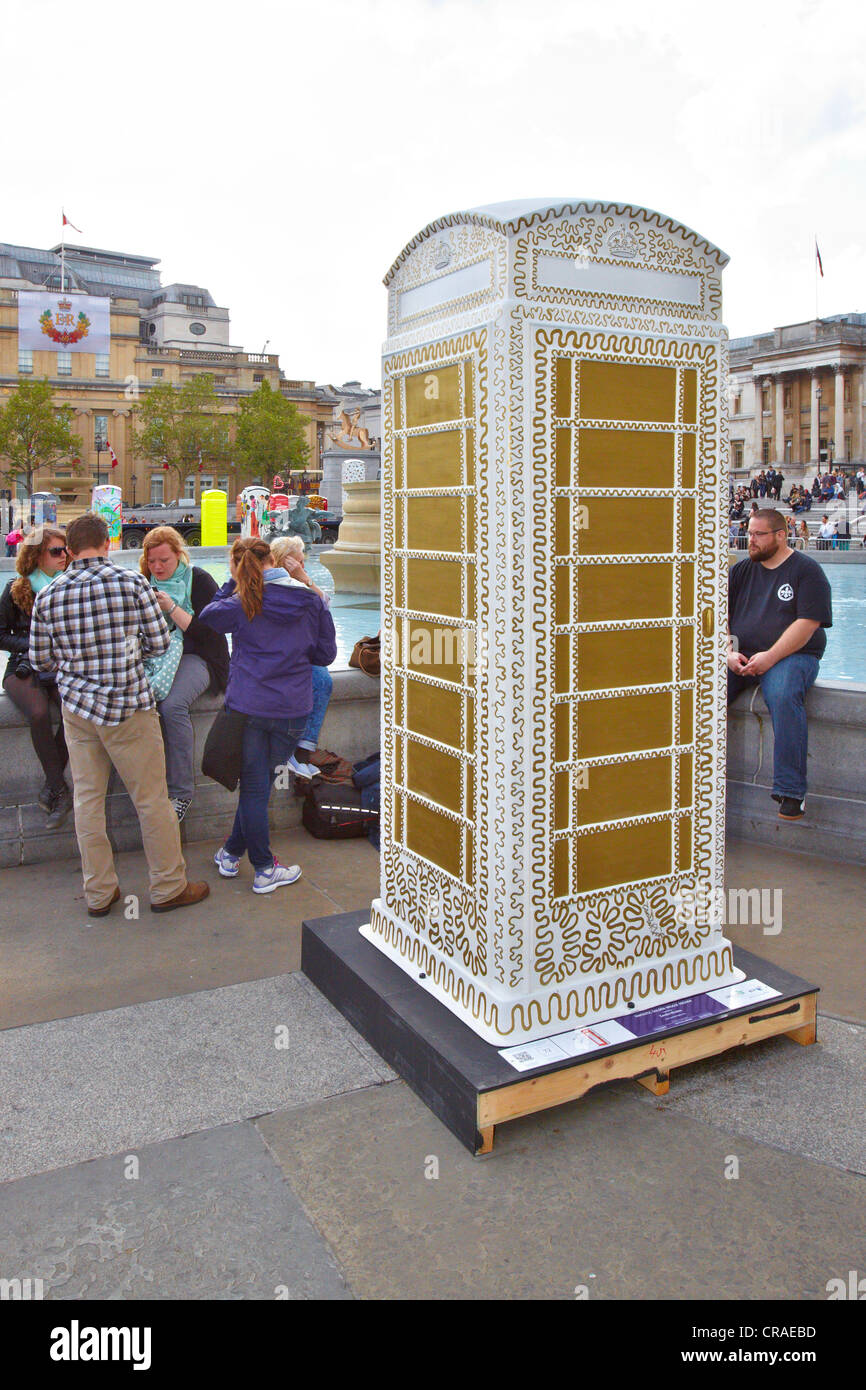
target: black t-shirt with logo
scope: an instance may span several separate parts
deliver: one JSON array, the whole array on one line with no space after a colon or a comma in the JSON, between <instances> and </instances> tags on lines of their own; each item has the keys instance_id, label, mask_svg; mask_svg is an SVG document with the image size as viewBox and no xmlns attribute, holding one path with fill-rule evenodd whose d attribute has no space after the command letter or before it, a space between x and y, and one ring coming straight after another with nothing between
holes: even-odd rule
<instances>
[{"instance_id":1,"label":"black t-shirt with logo","mask_svg":"<svg viewBox=\"0 0 866 1390\"><path fill-rule=\"evenodd\" d=\"M831 588L821 565L802 552L794 549L779 567L769 568L748 558L734 565L730 571L728 600L729 632L738 639L739 650L747 656L769 649L795 619L804 618L820 623L800 652L821 658L826 648L826 635L823 629L832 626Z\"/></svg>"}]
</instances>

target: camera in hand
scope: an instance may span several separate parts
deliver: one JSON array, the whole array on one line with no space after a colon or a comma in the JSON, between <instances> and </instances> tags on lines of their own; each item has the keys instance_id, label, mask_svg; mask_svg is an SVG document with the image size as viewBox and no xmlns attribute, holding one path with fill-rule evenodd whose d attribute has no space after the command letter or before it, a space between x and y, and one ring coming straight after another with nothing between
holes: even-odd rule
<instances>
[{"instance_id":1,"label":"camera in hand","mask_svg":"<svg viewBox=\"0 0 866 1390\"><path fill-rule=\"evenodd\" d=\"M21 656L18 660L14 668L14 673L17 678L23 680L36 675L36 671L32 666L26 656Z\"/></svg>"}]
</instances>

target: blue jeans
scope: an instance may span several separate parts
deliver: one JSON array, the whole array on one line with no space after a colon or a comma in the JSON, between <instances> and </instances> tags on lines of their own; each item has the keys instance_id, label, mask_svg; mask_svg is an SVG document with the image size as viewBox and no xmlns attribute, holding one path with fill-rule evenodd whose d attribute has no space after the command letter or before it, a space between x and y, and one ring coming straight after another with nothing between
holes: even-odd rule
<instances>
[{"instance_id":1,"label":"blue jeans","mask_svg":"<svg viewBox=\"0 0 866 1390\"><path fill-rule=\"evenodd\" d=\"M819 673L819 657L797 652L782 659L760 677L742 677L728 670L728 705L732 702L742 690L759 682L772 720L774 736L774 795L802 800L807 791L807 743L808 735L805 696Z\"/></svg>"},{"instance_id":2,"label":"blue jeans","mask_svg":"<svg viewBox=\"0 0 866 1390\"><path fill-rule=\"evenodd\" d=\"M307 722L307 715L296 718L269 718L261 716L248 716L244 727L239 797L233 828L223 848L234 858L240 858L246 852L256 872L270 869L274 862L269 842L268 805L275 772L278 767L285 765L294 750Z\"/></svg>"},{"instance_id":3,"label":"blue jeans","mask_svg":"<svg viewBox=\"0 0 866 1390\"><path fill-rule=\"evenodd\" d=\"M298 742L298 746L314 751L318 745L318 737L323 723L333 686L333 680L327 667L312 665L313 706L302 735Z\"/></svg>"}]
</instances>

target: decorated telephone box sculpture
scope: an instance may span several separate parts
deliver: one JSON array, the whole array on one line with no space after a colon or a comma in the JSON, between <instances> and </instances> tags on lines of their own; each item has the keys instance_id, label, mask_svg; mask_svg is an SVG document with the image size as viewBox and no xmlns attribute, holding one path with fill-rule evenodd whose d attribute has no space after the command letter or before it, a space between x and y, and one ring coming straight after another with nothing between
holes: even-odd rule
<instances>
[{"instance_id":1,"label":"decorated telephone box sculpture","mask_svg":"<svg viewBox=\"0 0 866 1390\"><path fill-rule=\"evenodd\" d=\"M744 978L711 910L722 886L725 754L724 437L721 403L727 336L720 318L723 253L686 227L647 209L622 205L531 202L482 207L433 222L409 243L388 274L389 326L384 360L382 865L380 894L361 933L482 1037L500 1047L725 986Z\"/></svg>"}]
</instances>

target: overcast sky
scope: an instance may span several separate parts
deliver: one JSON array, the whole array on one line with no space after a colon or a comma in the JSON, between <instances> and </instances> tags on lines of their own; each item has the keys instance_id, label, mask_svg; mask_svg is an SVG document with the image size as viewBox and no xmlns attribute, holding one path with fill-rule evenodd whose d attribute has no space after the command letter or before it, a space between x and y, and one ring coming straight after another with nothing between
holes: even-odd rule
<instances>
[{"instance_id":1,"label":"overcast sky","mask_svg":"<svg viewBox=\"0 0 866 1390\"><path fill-rule=\"evenodd\" d=\"M822 0L766 0L710 6L675 0L606 0L311 0L150 0L143 6L106 0L6 0L3 9L3 150L0 168L0 240L47 247L60 240L60 206L83 231L80 243L161 257L162 277L204 284L231 313L233 342L256 352L268 341L288 376L377 385L385 318L384 274L410 237L440 214L479 204L538 195L626 201L655 208L690 226L731 256L724 278L726 324L734 337L815 316L814 234L824 259L820 314L866 310L864 10Z\"/></svg>"}]
</instances>

